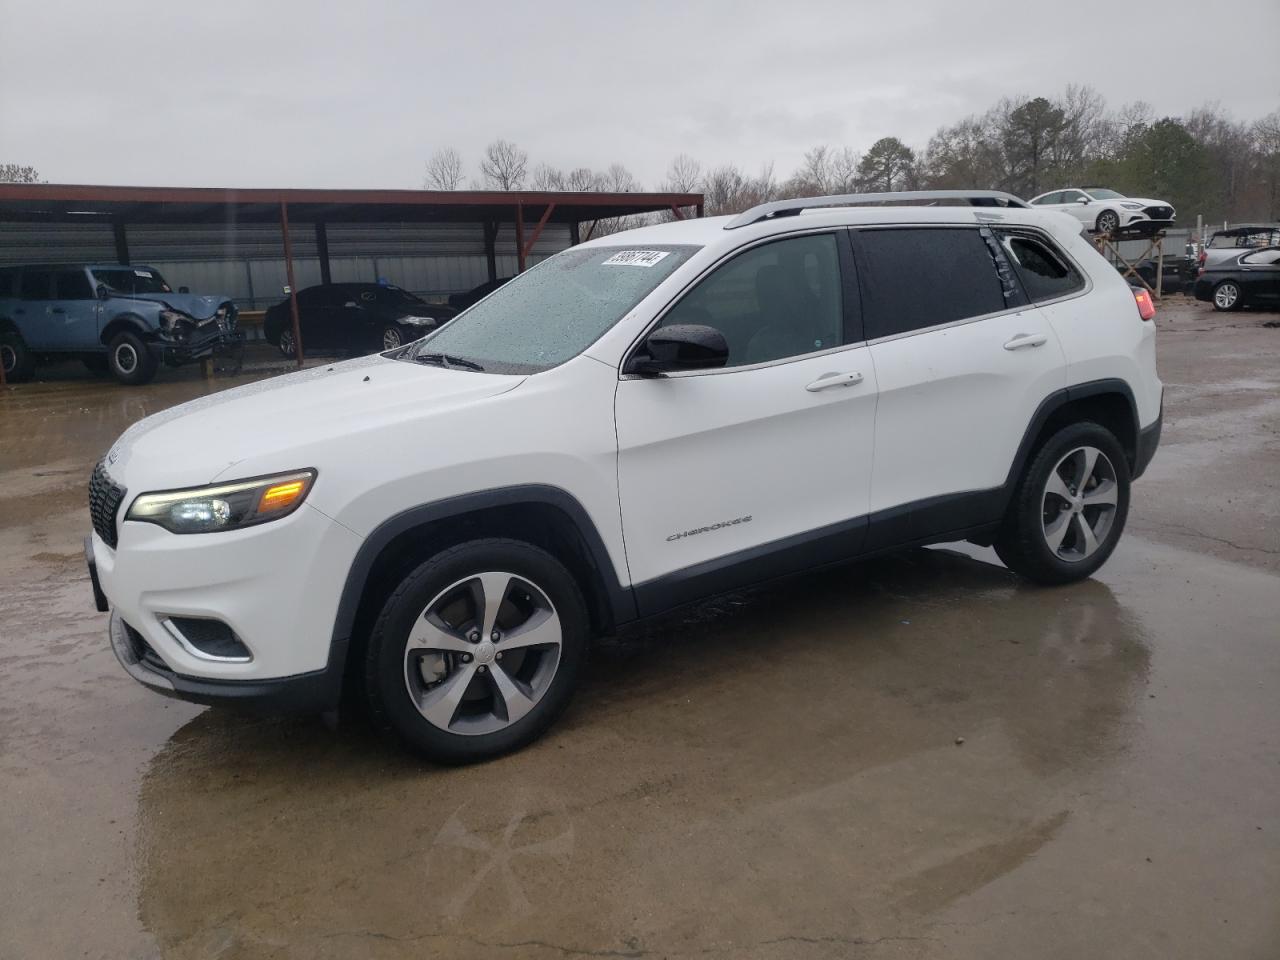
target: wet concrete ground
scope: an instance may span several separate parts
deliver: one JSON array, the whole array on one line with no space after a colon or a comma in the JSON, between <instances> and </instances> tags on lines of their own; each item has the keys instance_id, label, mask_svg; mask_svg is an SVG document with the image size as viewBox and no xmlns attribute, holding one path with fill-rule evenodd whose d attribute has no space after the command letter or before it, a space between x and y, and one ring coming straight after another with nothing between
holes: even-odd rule
<instances>
[{"instance_id":1,"label":"wet concrete ground","mask_svg":"<svg viewBox=\"0 0 1280 960\"><path fill-rule=\"evenodd\" d=\"M1273 958L1280 946L1280 409L1280 331L1262 326L1276 314L1217 316L1195 304L1162 311L1161 368L1167 383L1165 444L1135 494L1128 535L1095 580L1054 591L1024 585L979 548L922 550L716 601L599 646L586 686L556 730L525 752L477 768L430 769L375 741L359 720L252 720L162 699L135 685L114 663L83 572L84 483L92 463L133 419L231 381L207 384L185 370L137 390L84 380L72 369L0 394L0 958L244 958L571 957L882 958Z\"/></svg>"}]
</instances>

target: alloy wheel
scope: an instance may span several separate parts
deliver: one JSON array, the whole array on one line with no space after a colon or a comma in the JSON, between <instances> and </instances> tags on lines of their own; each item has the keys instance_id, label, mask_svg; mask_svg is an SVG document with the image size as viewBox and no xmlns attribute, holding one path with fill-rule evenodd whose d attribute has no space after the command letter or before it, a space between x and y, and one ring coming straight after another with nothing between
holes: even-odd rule
<instances>
[{"instance_id":1,"label":"alloy wheel","mask_svg":"<svg viewBox=\"0 0 1280 960\"><path fill-rule=\"evenodd\" d=\"M1214 292L1214 303L1217 308L1224 310L1229 310L1235 305L1239 298L1239 289L1235 284L1228 282L1220 285Z\"/></svg>"},{"instance_id":2,"label":"alloy wheel","mask_svg":"<svg viewBox=\"0 0 1280 960\"><path fill-rule=\"evenodd\" d=\"M13 347L8 344L0 344L0 364L6 374L10 373L16 368L17 360L17 355Z\"/></svg>"},{"instance_id":3,"label":"alloy wheel","mask_svg":"<svg viewBox=\"0 0 1280 960\"><path fill-rule=\"evenodd\" d=\"M402 346L402 339L399 330L394 327L389 326L383 330L382 338L383 350L392 350Z\"/></svg>"},{"instance_id":4,"label":"alloy wheel","mask_svg":"<svg viewBox=\"0 0 1280 960\"><path fill-rule=\"evenodd\" d=\"M1118 228L1119 224L1118 217L1114 212L1106 211L1099 216L1098 223L1099 232L1106 234L1111 233Z\"/></svg>"},{"instance_id":5,"label":"alloy wheel","mask_svg":"<svg viewBox=\"0 0 1280 960\"><path fill-rule=\"evenodd\" d=\"M287 357L293 357L295 353L294 339L291 331L284 331L279 335L278 345L280 352Z\"/></svg>"},{"instance_id":6,"label":"alloy wheel","mask_svg":"<svg viewBox=\"0 0 1280 960\"><path fill-rule=\"evenodd\" d=\"M128 343L121 343L115 348L114 358L117 369L124 374L130 374L135 370L138 364L138 356L134 347Z\"/></svg>"},{"instance_id":7,"label":"alloy wheel","mask_svg":"<svg viewBox=\"0 0 1280 960\"><path fill-rule=\"evenodd\" d=\"M533 709L550 688L560 664L563 630L556 609L543 591L527 579L509 572L484 572L452 584L437 595L416 619L404 647L404 678L409 697L420 714L435 727L454 734L479 735L495 733L519 721Z\"/></svg>"},{"instance_id":8,"label":"alloy wheel","mask_svg":"<svg viewBox=\"0 0 1280 960\"><path fill-rule=\"evenodd\" d=\"M1106 455L1096 447L1083 446L1072 450L1061 458L1050 473L1042 497L1042 526L1046 544L1055 556L1067 562L1079 562L1094 554L1106 540L1115 518L1118 505L1119 489L1114 466Z\"/></svg>"}]
</instances>

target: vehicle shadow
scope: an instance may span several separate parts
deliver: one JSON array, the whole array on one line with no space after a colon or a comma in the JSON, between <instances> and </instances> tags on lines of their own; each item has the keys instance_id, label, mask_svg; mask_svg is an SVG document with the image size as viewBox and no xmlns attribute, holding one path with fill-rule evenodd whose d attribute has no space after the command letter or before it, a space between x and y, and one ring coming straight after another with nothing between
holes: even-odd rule
<instances>
[{"instance_id":1,"label":"vehicle shadow","mask_svg":"<svg viewBox=\"0 0 1280 960\"><path fill-rule=\"evenodd\" d=\"M663 951L714 941L735 951L804 929L866 932L880 922L911 923L1023 862L1054 836L1067 817L1058 800L1061 782L1084 775L1125 745L1126 718L1149 668L1141 626L1096 580L1052 591L1028 587L1001 568L946 550L919 550L867 564L848 565L705 603L599 643L582 693L552 733L523 752L484 765L454 769L429 767L378 741L363 722L343 722L335 732L313 720L253 720L208 710L180 729L150 763L140 785L138 812L139 915L166 955L397 956L538 942L567 950Z\"/></svg>"}]
</instances>

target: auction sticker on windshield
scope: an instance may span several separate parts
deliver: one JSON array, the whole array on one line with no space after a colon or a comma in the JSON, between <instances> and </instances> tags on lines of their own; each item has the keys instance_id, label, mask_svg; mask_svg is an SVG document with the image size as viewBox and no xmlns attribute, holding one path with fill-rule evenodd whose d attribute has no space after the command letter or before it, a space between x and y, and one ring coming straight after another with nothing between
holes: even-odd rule
<instances>
[{"instance_id":1,"label":"auction sticker on windshield","mask_svg":"<svg viewBox=\"0 0 1280 960\"><path fill-rule=\"evenodd\" d=\"M633 250L624 250L603 261L601 265L623 265L643 267L652 267L668 255L669 251Z\"/></svg>"}]
</instances>

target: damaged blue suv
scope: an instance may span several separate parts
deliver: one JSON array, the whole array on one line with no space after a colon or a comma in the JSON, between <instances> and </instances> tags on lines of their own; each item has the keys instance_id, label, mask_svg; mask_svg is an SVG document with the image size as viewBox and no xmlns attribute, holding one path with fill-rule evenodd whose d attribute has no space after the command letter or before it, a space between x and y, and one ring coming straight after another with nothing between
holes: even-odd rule
<instances>
[{"instance_id":1,"label":"damaged blue suv","mask_svg":"<svg viewBox=\"0 0 1280 960\"><path fill-rule=\"evenodd\" d=\"M0 358L7 381L30 379L41 360L78 356L93 373L109 373L121 383L135 385L150 382L161 362L175 366L209 357L216 352L242 350L243 336L237 329L237 311L230 297L189 294L184 287L176 293L153 267L126 265L59 264L0 267Z\"/></svg>"}]
</instances>

